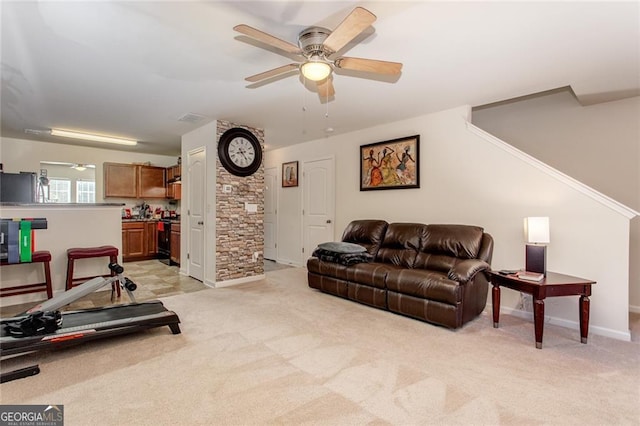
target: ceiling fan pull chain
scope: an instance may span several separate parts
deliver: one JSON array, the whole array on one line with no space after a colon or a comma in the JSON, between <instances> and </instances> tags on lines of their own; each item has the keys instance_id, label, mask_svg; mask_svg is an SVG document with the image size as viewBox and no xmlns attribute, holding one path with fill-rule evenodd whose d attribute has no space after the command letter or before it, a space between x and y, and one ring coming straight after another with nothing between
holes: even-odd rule
<instances>
[{"instance_id":1,"label":"ceiling fan pull chain","mask_svg":"<svg viewBox=\"0 0 640 426\"><path fill-rule=\"evenodd\" d=\"M302 103L302 114L303 112L302 121L302 135L306 134L306 121L307 113L306 115L307 110L306 101L306 90L302 92L302 98L303 96ZM303 85L307 86L306 85L306 79L303 74Z\"/></svg>"},{"instance_id":2,"label":"ceiling fan pull chain","mask_svg":"<svg viewBox=\"0 0 640 426\"><path fill-rule=\"evenodd\" d=\"M329 135L333 132L333 128L330 125L329 105L329 101L327 97L326 104L326 114L325 112L326 125L324 130L325 134L326 137L331 136Z\"/></svg>"}]
</instances>

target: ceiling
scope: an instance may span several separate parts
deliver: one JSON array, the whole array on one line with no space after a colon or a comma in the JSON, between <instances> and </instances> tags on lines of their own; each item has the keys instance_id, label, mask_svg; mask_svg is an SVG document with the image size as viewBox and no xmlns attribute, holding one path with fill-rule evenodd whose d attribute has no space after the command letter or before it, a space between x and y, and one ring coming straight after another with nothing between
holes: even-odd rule
<instances>
[{"instance_id":1,"label":"ceiling","mask_svg":"<svg viewBox=\"0 0 640 426\"><path fill-rule=\"evenodd\" d=\"M46 131L54 127L139 139L136 148L113 146L117 149L172 155L180 154L180 136L217 118L264 129L268 150L463 105L479 106L570 85L581 103L588 104L640 95L640 2L494 2L306 1L42 2L1 2L2 137L93 145L43 134L25 133L25 129ZM391 79L339 70L334 76L335 97L325 104L295 75L252 86L243 78L290 63L291 59L232 30L242 22L295 44L299 32L312 24L334 29L355 6L363 6L378 16L377 22L340 53L350 56L400 62L405 65L399 78ZM187 112L203 116L198 123L178 121Z\"/></svg>"}]
</instances>

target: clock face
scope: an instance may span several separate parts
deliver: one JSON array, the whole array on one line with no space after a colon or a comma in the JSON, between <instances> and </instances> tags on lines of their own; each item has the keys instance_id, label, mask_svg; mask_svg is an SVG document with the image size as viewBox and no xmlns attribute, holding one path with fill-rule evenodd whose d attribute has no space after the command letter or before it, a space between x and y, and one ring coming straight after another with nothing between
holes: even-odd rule
<instances>
[{"instance_id":1,"label":"clock face","mask_svg":"<svg viewBox=\"0 0 640 426\"><path fill-rule=\"evenodd\" d=\"M231 173L237 176L249 176L256 172L260 167L262 160L262 148L257 138L248 130L241 128L232 128L223 133L219 140L218 149L218 153L220 161L224 168Z\"/></svg>"},{"instance_id":2,"label":"clock face","mask_svg":"<svg viewBox=\"0 0 640 426\"><path fill-rule=\"evenodd\" d=\"M254 161L256 154L255 148L248 139L241 137L236 137L229 142L228 151L229 157L233 163L242 168L247 167Z\"/></svg>"}]
</instances>

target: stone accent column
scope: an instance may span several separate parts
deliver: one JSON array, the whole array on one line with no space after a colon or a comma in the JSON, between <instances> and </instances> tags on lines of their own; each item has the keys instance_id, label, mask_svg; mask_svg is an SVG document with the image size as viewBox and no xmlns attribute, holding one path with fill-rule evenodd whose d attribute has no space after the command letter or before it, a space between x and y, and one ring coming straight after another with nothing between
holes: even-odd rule
<instances>
[{"instance_id":1,"label":"stone accent column","mask_svg":"<svg viewBox=\"0 0 640 426\"><path fill-rule=\"evenodd\" d=\"M264 273L263 257L264 243L264 164L253 176L239 177L231 174L221 165L216 150L216 281L224 281L260 275ZM255 135L264 149L264 130L218 120L216 137L218 142L222 134L228 129L237 127L247 129ZM245 210L245 203L257 204L257 213L250 213ZM224 185L230 185L233 190L229 193L223 192ZM254 262L253 254L260 252L258 259Z\"/></svg>"}]
</instances>

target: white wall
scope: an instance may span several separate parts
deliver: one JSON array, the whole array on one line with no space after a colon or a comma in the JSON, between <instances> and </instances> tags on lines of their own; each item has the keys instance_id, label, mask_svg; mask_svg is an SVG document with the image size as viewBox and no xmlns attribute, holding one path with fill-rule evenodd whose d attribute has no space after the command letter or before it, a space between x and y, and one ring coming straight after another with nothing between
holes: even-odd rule
<instances>
[{"instance_id":1,"label":"white wall","mask_svg":"<svg viewBox=\"0 0 640 426\"><path fill-rule=\"evenodd\" d=\"M181 272L189 275L189 265L187 257L189 241L189 218L187 212L189 208L190 189L188 164L189 152L204 149L206 156L205 181L205 198L206 214L205 223L204 260L205 264L204 279L204 284L214 287L216 280L215 258L216 242L215 226L216 220L216 174L217 140L216 135L217 121L213 121L182 136L182 171L181 230Z\"/></svg>"},{"instance_id":2,"label":"white wall","mask_svg":"<svg viewBox=\"0 0 640 426\"><path fill-rule=\"evenodd\" d=\"M523 99L475 109L473 113L473 123L503 140L635 210L640 212L640 96L588 106L581 106L570 91L566 89ZM631 311L640 312L640 217L636 217L631 224L630 247L630 283L629 294Z\"/></svg>"},{"instance_id":3,"label":"white wall","mask_svg":"<svg viewBox=\"0 0 640 426\"><path fill-rule=\"evenodd\" d=\"M453 109L268 152L265 161L267 167L278 166L284 161L302 161L334 154L336 161L336 198L335 239L339 238L346 225L353 219L378 218L393 221L432 223L461 223L481 226L495 238L493 269L522 267L524 260L523 219L527 216L549 216L551 225L551 243L548 250L548 266L550 270L596 280L591 303L591 331L629 341L628 318L628 262L629 218L607 204L603 204L509 151L507 145L469 129L470 107ZM420 189L374 191L359 192L359 145L392 139L415 134L421 135L420 160ZM548 299L546 314L555 322L578 329L578 301L573 298ZM300 218L300 197L284 198L280 187L278 213ZM282 247L281 241L301 240L301 230L279 226L278 248ZM518 293L505 289L501 306L505 310L516 309L521 301Z\"/></svg>"}]
</instances>

